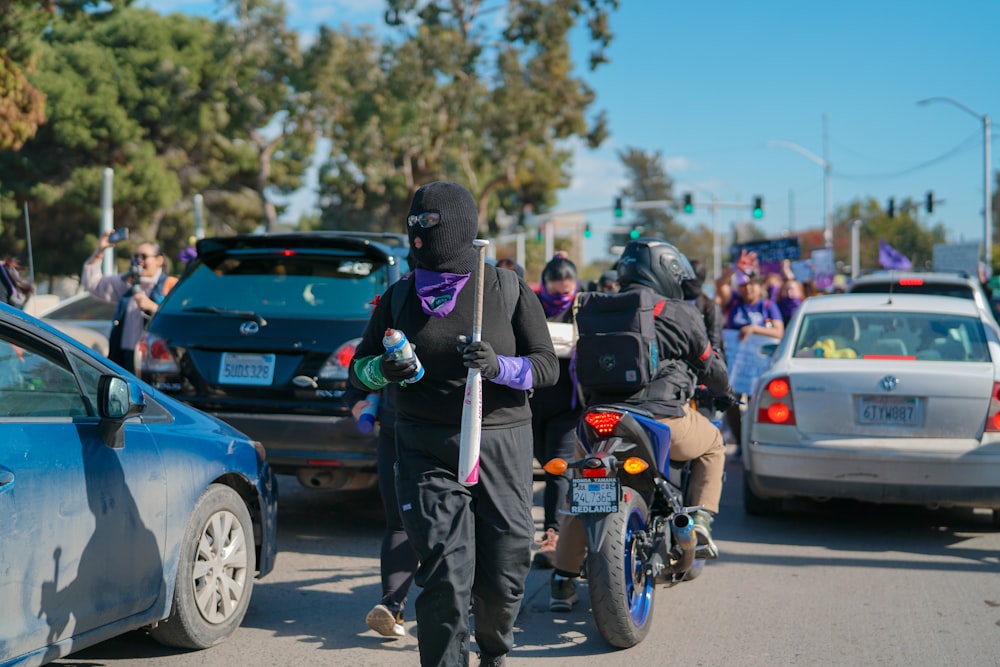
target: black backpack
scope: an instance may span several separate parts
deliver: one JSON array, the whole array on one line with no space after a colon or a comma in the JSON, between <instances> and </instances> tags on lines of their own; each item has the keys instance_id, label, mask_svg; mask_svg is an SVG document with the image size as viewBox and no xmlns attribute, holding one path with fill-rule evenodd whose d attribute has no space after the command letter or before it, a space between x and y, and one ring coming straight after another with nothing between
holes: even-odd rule
<instances>
[{"instance_id":1,"label":"black backpack","mask_svg":"<svg viewBox=\"0 0 1000 667\"><path fill-rule=\"evenodd\" d=\"M577 380L581 388L588 392L634 394L648 384L656 374L659 358L654 319L658 298L652 293L644 290L636 292L613 293L585 292L579 295L575 318L578 334L575 368Z\"/></svg>"}]
</instances>

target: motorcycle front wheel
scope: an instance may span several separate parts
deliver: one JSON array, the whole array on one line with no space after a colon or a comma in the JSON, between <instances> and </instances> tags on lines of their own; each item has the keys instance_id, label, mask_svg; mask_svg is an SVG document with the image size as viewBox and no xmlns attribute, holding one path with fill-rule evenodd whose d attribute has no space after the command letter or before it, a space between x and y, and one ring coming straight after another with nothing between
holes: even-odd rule
<instances>
[{"instance_id":1,"label":"motorcycle front wheel","mask_svg":"<svg viewBox=\"0 0 1000 667\"><path fill-rule=\"evenodd\" d=\"M631 487L622 487L623 499L616 514L608 515L605 520L605 536L599 549L588 549L587 574L592 610L597 628L604 639L613 647L626 648L636 645L647 635L652 622L654 608L655 582L644 575L640 547L644 542L648 519L648 508L643 498Z\"/></svg>"}]
</instances>

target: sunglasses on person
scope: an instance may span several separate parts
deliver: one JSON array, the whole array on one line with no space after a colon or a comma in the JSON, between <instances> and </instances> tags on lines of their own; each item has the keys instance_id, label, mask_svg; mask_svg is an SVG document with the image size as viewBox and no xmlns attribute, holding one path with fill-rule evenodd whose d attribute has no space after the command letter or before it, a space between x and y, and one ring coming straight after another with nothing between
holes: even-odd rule
<instances>
[{"instance_id":1,"label":"sunglasses on person","mask_svg":"<svg viewBox=\"0 0 1000 667\"><path fill-rule=\"evenodd\" d=\"M422 228L427 229L438 225L441 221L440 213L436 212L426 212L416 215L409 215L406 220L409 227L413 227L414 225L418 225Z\"/></svg>"},{"instance_id":2,"label":"sunglasses on person","mask_svg":"<svg viewBox=\"0 0 1000 667\"><path fill-rule=\"evenodd\" d=\"M147 254L137 253L133 255L133 259L141 261L148 259L154 258L160 256L156 254Z\"/></svg>"}]
</instances>

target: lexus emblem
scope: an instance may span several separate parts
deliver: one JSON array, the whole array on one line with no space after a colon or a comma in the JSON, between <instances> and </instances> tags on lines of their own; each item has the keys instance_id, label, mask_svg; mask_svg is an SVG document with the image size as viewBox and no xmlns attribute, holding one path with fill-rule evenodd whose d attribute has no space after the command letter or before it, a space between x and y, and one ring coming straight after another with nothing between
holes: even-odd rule
<instances>
[{"instance_id":1,"label":"lexus emblem","mask_svg":"<svg viewBox=\"0 0 1000 667\"><path fill-rule=\"evenodd\" d=\"M241 324L239 328L240 333L244 335L253 335L259 332L259 326L257 322L252 320L250 321L246 321Z\"/></svg>"},{"instance_id":2,"label":"lexus emblem","mask_svg":"<svg viewBox=\"0 0 1000 667\"><path fill-rule=\"evenodd\" d=\"M898 383L897 378L891 375L887 375L880 380L879 384L882 389L886 391L891 391L895 389Z\"/></svg>"}]
</instances>

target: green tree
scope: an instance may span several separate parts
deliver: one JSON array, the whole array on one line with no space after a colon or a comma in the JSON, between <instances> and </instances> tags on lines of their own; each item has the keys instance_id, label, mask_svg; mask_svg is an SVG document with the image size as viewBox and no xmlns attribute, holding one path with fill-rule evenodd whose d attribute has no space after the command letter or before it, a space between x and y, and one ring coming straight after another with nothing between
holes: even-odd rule
<instances>
[{"instance_id":1,"label":"green tree","mask_svg":"<svg viewBox=\"0 0 1000 667\"><path fill-rule=\"evenodd\" d=\"M659 201L673 202L673 182L662 166L662 156L660 152L646 152L637 148L628 148L617 153L625 168L628 182L622 193L625 199L632 202ZM688 231L674 219L674 213L679 207L671 202L663 207L653 208L641 208L629 210L627 225L640 225L643 236L660 238L674 244L683 252L689 252Z\"/></svg>"},{"instance_id":2,"label":"green tree","mask_svg":"<svg viewBox=\"0 0 1000 667\"><path fill-rule=\"evenodd\" d=\"M860 220L859 239L859 273L880 269L878 247L880 239L884 240L910 260L915 268L929 267L932 261L934 245L946 242L947 228L940 223L930 227L921 223L916 216L924 203L908 199L898 203L894 218L889 218L887 213L874 198L856 199L836 211L835 236L850 240L853 221Z\"/></svg>"},{"instance_id":3,"label":"green tree","mask_svg":"<svg viewBox=\"0 0 1000 667\"><path fill-rule=\"evenodd\" d=\"M45 119L45 94L28 79L34 68L42 35L58 14L72 20L87 21L97 20L108 13L129 4L132 0L0 0L0 150L19 149L27 139L32 137Z\"/></svg>"},{"instance_id":4,"label":"green tree","mask_svg":"<svg viewBox=\"0 0 1000 667\"><path fill-rule=\"evenodd\" d=\"M114 201L116 226L132 228L132 243L156 237L170 256L176 256L193 231L192 198L196 193L204 195L207 233L249 232L276 215L269 198L272 192L292 192L300 186L316 135L297 114L309 112L292 84L296 47L283 39L281 9L272 7L251 15L241 34L234 25L181 15L161 16L149 10L126 9L91 25L57 19L48 34L33 82L47 95L51 121L19 151L0 152L0 182L9 195L3 201L27 201L39 237L34 245L39 272L66 271L68 261L75 268L96 241L102 173L108 166L115 171ZM259 56L257 43L290 55L287 62L276 56ZM78 257L67 257L66 245L77 250ZM3 231L8 238L18 230L12 226Z\"/></svg>"},{"instance_id":5,"label":"green tree","mask_svg":"<svg viewBox=\"0 0 1000 667\"><path fill-rule=\"evenodd\" d=\"M296 32L287 26L287 9L281 0L227 0L236 13L235 42L226 55L228 125L226 135L226 152L240 156L252 171L253 179L244 184L258 200L261 218L267 231L275 231L279 209L272 200L271 193L290 194L302 186L304 174L314 151L317 137L317 113L302 70L303 62Z\"/></svg>"},{"instance_id":6,"label":"green tree","mask_svg":"<svg viewBox=\"0 0 1000 667\"><path fill-rule=\"evenodd\" d=\"M530 203L539 215L550 208L557 190L568 184L571 154L565 142L578 137L595 147L607 135L603 114L585 118L595 94L582 80L574 76L568 36L578 21L585 20L596 49L590 60L593 68L604 62L603 49L609 42L608 13L619 5L617 0L513 0L506 4L507 24L494 30L496 19L475 0L430 1L388 0L387 22L399 34L381 43L367 33L344 34L324 29L307 59L317 97L329 113L324 131L332 140L331 157L320 172L321 222L327 228L360 227L398 231L413 191L425 182L441 179L458 180L469 188L478 202L481 225L500 207L517 212Z\"/></svg>"}]
</instances>

